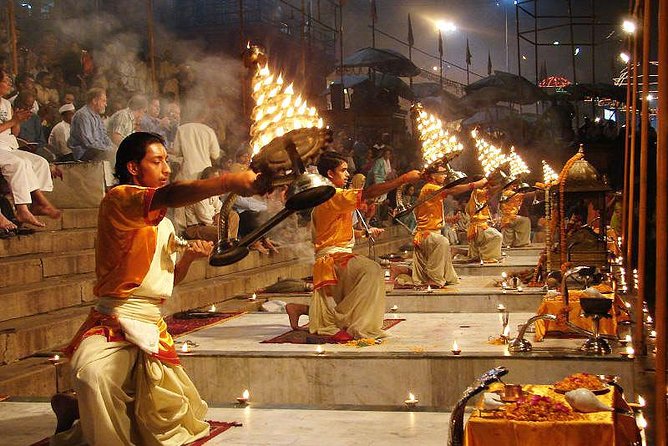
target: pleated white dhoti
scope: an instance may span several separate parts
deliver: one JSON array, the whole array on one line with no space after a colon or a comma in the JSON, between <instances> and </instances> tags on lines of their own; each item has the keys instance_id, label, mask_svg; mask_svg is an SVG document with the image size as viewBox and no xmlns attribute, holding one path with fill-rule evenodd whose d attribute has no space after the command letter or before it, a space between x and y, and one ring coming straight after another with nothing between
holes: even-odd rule
<instances>
[{"instance_id":1,"label":"pleated white dhoti","mask_svg":"<svg viewBox=\"0 0 668 446\"><path fill-rule=\"evenodd\" d=\"M503 237L503 243L505 246L516 247L524 246L530 244L531 228L531 222L529 218L524 216L516 216L516 218L502 229Z\"/></svg>"},{"instance_id":2,"label":"pleated white dhoti","mask_svg":"<svg viewBox=\"0 0 668 446\"><path fill-rule=\"evenodd\" d=\"M433 230L428 236L421 241L419 246L414 246L414 253L412 275L414 284L435 284L441 286L448 284L457 284L458 278L455 268L453 267L449 241L446 237Z\"/></svg>"}]
</instances>

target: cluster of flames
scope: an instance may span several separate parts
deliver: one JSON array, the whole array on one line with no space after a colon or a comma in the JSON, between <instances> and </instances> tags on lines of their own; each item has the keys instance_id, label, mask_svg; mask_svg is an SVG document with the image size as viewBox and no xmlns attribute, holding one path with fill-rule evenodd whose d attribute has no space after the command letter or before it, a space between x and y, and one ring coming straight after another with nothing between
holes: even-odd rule
<instances>
[{"instance_id":1,"label":"cluster of flames","mask_svg":"<svg viewBox=\"0 0 668 446\"><path fill-rule=\"evenodd\" d=\"M514 147L511 147L508 157L510 168L511 176L517 178L529 174L530 170L527 165L521 157L515 150Z\"/></svg>"},{"instance_id":2,"label":"cluster of flames","mask_svg":"<svg viewBox=\"0 0 668 446\"><path fill-rule=\"evenodd\" d=\"M420 104L416 104L415 106L417 128L419 133L419 137L422 142L422 155L424 163L424 168L427 168L435 162L441 160L448 160L453 158L460 154L464 149L463 145L459 142L457 136L445 129L442 121L432 114L426 112Z\"/></svg>"},{"instance_id":3,"label":"cluster of flames","mask_svg":"<svg viewBox=\"0 0 668 446\"><path fill-rule=\"evenodd\" d=\"M478 158L482 166L485 176L487 177L501 166L509 161L508 157L503 153L502 149L490 143L483 138L476 129L472 130L471 135L474 139L478 154Z\"/></svg>"},{"instance_id":4,"label":"cluster of flames","mask_svg":"<svg viewBox=\"0 0 668 446\"><path fill-rule=\"evenodd\" d=\"M255 155L276 137L280 137L293 130L304 128L324 128L323 120L319 116L315 107L310 106L300 95L295 95L294 88L292 83L286 85L281 75L276 76L272 74L268 67L264 66L257 71L252 81L252 96L256 104L252 112L253 125L250 132L251 140L250 144Z\"/></svg>"},{"instance_id":5,"label":"cluster of flames","mask_svg":"<svg viewBox=\"0 0 668 446\"><path fill-rule=\"evenodd\" d=\"M545 160L542 160L543 174L543 183L547 185L552 183L556 183L558 180L559 176L551 167Z\"/></svg>"}]
</instances>

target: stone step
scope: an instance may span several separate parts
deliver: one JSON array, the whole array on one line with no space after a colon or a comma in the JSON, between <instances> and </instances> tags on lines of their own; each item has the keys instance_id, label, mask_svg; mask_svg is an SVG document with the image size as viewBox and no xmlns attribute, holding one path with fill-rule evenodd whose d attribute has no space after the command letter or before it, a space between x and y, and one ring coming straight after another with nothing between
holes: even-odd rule
<instances>
[{"instance_id":1,"label":"stone step","mask_svg":"<svg viewBox=\"0 0 668 446\"><path fill-rule=\"evenodd\" d=\"M42 253L70 252L94 248L96 233L96 228L83 228L81 229L71 229L52 231L39 231L30 235L13 237L9 239L4 239L0 240L0 258Z\"/></svg>"},{"instance_id":2,"label":"stone step","mask_svg":"<svg viewBox=\"0 0 668 446\"><path fill-rule=\"evenodd\" d=\"M48 360L48 356L43 357L32 357L8 365L0 366L0 394L28 397L49 397L56 392L56 375L58 378L58 386L59 390L71 389L70 372L69 367L67 363L62 363L56 367Z\"/></svg>"},{"instance_id":3,"label":"stone step","mask_svg":"<svg viewBox=\"0 0 668 446\"><path fill-rule=\"evenodd\" d=\"M7 364L17 360L24 359L41 351L50 350L68 343L72 338L88 315L92 304L89 304L22 318L14 319L0 323L0 364Z\"/></svg>"},{"instance_id":4,"label":"stone step","mask_svg":"<svg viewBox=\"0 0 668 446\"><path fill-rule=\"evenodd\" d=\"M289 331L286 314L245 314L226 322L180 337L199 344L191 353L181 355L182 363L204 399L212 404L231 404L245 389L249 389L254 404L317 408L336 406L353 406L361 409L382 406L400 407L409 391L419 395L420 406L432 410L448 410L458 400L462 391L481 373L495 366L504 365L510 370L506 382L550 384L574 372L618 375L628 397L633 399L637 388L634 361L620 356L620 347L614 345L613 354L606 356L588 356L577 351L583 339L547 339L541 343L534 343L534 352L509 355L505 345L491 345L487 338L498 335L499 323L497 314L399 314L386 316L406 319L387 332L390 336L382 344L365 347L325 344L323 354L316 354L316 346L307 344L265 344L260 342ZM533 313L511 313L511 328L530 317ZM458 357L451 353L453 340L457 340L462 352ZM510 336L517 335L514 327Z\"/></svg>"},{"instance_id":5,"label":"stone step","mask_svg":"<svg viewBox=\"0 0 668 446\"><path fill-rule=\"evenodd\" d=\"M98 208L83 208L81 209L62 209L63 213L60 219L55 220L45 217L40 217L42 221L46 224L46 228L36 228L37 232L64 230L62 229L72 229L95 228L97 227Z\"/></svg>"},{"instance_id":6,"label":"stone step","mask_svg":"<svg viewBox=\"0 0 668 446\"><path fill-rule=\"evenodd\" d=\"M4 272L0 278L0 290L4 287L23 285L34 283L53 277L90 273L95 271L95 254L94 249L86 249L82 250L53 253L33 254L0 258L0 269Z\"/></svg>"},{"instance_id":7,"label":"stone step","mask_svg":"<svg viewBox=\"0 0 668 446\"><path fill-rule=\"evenodd\" d=\"M0 322L18 318L23 318L77 306L92 302L93 298L94 274L89 273L70 276L62 276L45 279L39 282L31 284L5 287L0 294L0 306L3 310L0 314Z\"/></svg>"}]
</instances>

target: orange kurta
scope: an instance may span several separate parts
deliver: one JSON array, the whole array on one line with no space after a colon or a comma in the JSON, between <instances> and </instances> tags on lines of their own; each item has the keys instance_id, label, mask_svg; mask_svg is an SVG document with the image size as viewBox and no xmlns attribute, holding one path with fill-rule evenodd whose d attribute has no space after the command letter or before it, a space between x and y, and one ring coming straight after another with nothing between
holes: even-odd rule
<instances>
[{"instance_id":1,"label":"orange kurta","mask_svg":"<svg viewBox=\"0 0 668 446\"><path fill-rule=\"evenodd\" d=\"M354 246L353 213L361 204L362 194L362 189L337 189L335 195L329 200L321 205L314 208L312 213L313 239L316 255L313 273L314 290L327 285L332 285L338 282L335 271L335 265L344 264L353 257L352 248Z\"/></svg>"},{"instance_id":2,"label":"orange kurta","mask_svg":"<svg viewBox=\"0 0 668 446\"><path fill-rule=\"evenodd\" d=\"M518 215L524 199L524 194L516 193L513 191L508 190L503 192L503 198L499 205L499 209L501 213L501 226L504 228L513 223Z\"/></svg>"},{"instance_id":3,"label":"orange kurta","mask_svg":"<svg viewBox=\"0 0 668 446\"><path fill-rule=\"evenodd\" d=\"M159 238L161 242L160 249L164 249L165 240L173 233L173 227L169 221L162 222L167 209L151 211L150 206L156 189L129 185L121 185L110 190L101 202L98 215L98 232L96 246L96 267L97 281L93 291L97 297L113 301L130 299L135 292L139 292L138 299L144 298L153 305L170 296L173 288L173 266L158 265L161 272L155 272L156 254ZM103 335L111 342L126 340L117 315L106 314L96 307L91 312L66 350L66 354L71 356L84 338L94 335ZM156 323L159 333L159 350L153 356L163 362L175 365L179 364L172 337L168 332L164 320L160 317ZM144 280L150 272L151 280ZM159 237L159 226L164 233Z\"/></svg>"},{"instance_id":4,"label":"orange kurta","mask_svg":"<svg viewBox=\"0 0 668 446\"><path fill-rule=\"evenodd\" d=\"M488 229L489 225L488 223L491 219L491 214L488 206L483 207L479 212L476 212L477 205L481 205L487 203L489 196L489 192L487 188L483 188L481 189L475 189L471 194L471 196L466 206L465 210L470 219L467 229L467 240L473 240L476 238L477 234Z\"/></svg>"},{"instance_id":5,"label":"orange kurta","mask_svg":"<svg viewBox=\"0 0 668 446\"><path fill-rule=\"evenodd\" d=\"M440 231L443 226L443 200L447 195L445 192L415 208L415 212L417 223L417 227L413 242L416 246L420 246L421 242L433 231ZM426 183L421 190L418 200L421 200L439 190L442 187L433 183Z\"/></svg>"}]
</instances>

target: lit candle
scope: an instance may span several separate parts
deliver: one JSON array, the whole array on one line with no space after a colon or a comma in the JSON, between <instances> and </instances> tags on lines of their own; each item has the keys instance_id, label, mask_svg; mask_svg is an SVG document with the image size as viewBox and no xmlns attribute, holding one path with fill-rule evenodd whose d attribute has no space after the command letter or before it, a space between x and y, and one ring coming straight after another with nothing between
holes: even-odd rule
<instances>
[{"instance_id":1,"label":"lit candle","mask_svg":"<svg viewBox=\"0 0 668 446\"><path fill-rule=\"evenodd\" d=\"M646 319L647 324L651 324L653 323L653 319L649 314Z\"/></svg>"},{"instance_id":2,"label":"lit candle","mask_svg":"<svg viewBox=\"0 0 668 446\"><path fill-rule=\"evenodd\" d=\"M392 306L390 310L393 312L396 312L398 310L398 306L396 304Z\"/></svg>"},{"instance_id":3,"label":"lit candle","mask_svg":"<svg viewBox=\"0 0 668 446\"><path fill-rule=\"evenodd\" d=\"M57 365L60 361L60 356L57 354L56 353L53 357L49 358L49 360L53 365Z\"/></svg>"},{"instance_id":4,"label":"lit candle","mask_svg":"<svg viewBox=\"0 0 668 446\"><path fill-rule=\"evenodd\" d=\"M316 348L316 354L321 355L323 355L325 352L324 347L323 349L322 345L318 345Z\"/></svg>"},{"instance_id":5,"label":"lit candle","mask_svg":"<svg viewBox=\"0 0 668 446\"><path fill-rule=\"evenodd\" d=\"M184 353L188 353L190 350L189 344L185 342L184 342L181 347L181 352Z\"/></svg>"},{"instance_id":6,"label":"lit candle","mask_svg":"<svg viewBox=\"0 0 668 446\"><path fill-rule=\"evenodd\" d=\"M630 345L628 345L625 351L621 353L622 356L632 358L634 357L634 352L635 354L634 348Z\"/></svg>"},{"instance_id":7,"label":"lit candle","mask_svg":"<svg viewBox=\"0 0 668 446\"><path fill-rule=\"evenodd\" d=\"M408 397L404 402L405 405L409 407L414 407L418 404L419 400L415 397L415 395L410 392L409 391Z\"/></svg>"},{"instance_id":8,"label":"lit candle","mask_svg":"<svg viewBox=\"0 0 668 446\"><path fill-rule=\"evenodd\" d=\"M426 291L429 293L432 292L432 289L430 285L429 284Z\"/></svg>"},{"instance_id":9,"label":"lit candle","mask_svg":"<svg viewBox=\"0 0 668 446\"><path fill-rule=\"evenodd\" d=\"M253 293L249 299L249 300L254 301L258 298L257 297L256 293Z\"/></svg>"},{"instance_id":10,"label":"lit candle","mask_svg":"<svg viewBox=\"0 0 668 446\"><path fill-rule=\"evenodd\" d=\"M642 395L639 395L638 398L638 403L639 407L645 407L646 403L646 402Z\"/></svg>"},{"instance_id":11,"label":"lit candle","mask_svg":"<svg viewBox=\"0 0 668 446\"><path fill-rule=\"evenodd\" d=\"M212 304L208 311L211 312L216 312L216 307L214 303L213 306Z\"/></svg>"},{"instance_id":12,"label":"lit candle","mask_svg":"<svg viewBox=\"0 0 668 446\"><path fill-rule=\"evenodd\" d=\"M249 390L247 389L243 391L242 396L236 398L237 402L240 404L247 404L249 401Z\"/></svg>"},{"instance_id":13,"label":"lit candle","mask_svg":"<svg viewBox=\"0 0 668 446\"><path fill-rule=\"evenodd\" d=\"M480 265L483 266L484 266L484 262L481 258L480 260Z\"/></svg>"},{"instance_id":14,"label":"lit candle","mask_svg":"<svg viewBox=\"0 0 668 446\"><path fill-rule=\"evenodd\" d=\"M454 340L452 346L452 350L451 350L454 355L457 356L461 353L461 350L458 345L456 340Z\"/></svg>"}]
</instances>

